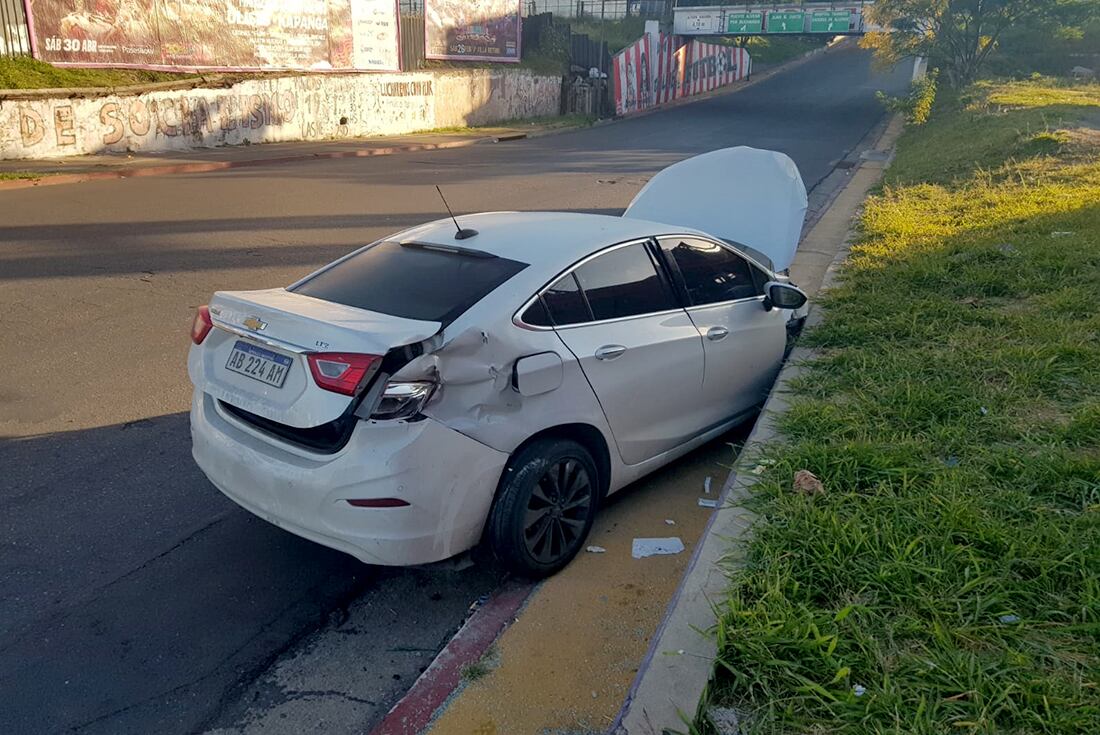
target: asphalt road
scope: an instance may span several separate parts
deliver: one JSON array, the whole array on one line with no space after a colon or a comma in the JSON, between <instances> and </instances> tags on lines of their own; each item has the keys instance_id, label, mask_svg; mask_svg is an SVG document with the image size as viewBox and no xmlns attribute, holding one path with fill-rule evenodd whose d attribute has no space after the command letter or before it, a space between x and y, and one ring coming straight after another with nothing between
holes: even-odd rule
<instances>
[{"instance_id":1,"label":"asphalt road","mask_svg":"<svg viewBox=\"0 0 1100 735\"><path fill-rule=\"evenodd\" d=\"M469 603L499 583L491 568L396 570L373 568L280 531L239 510L209 485L190 459L185 360L191 314L214 290L279 287L368 240L442 214L433 184L441 184L456 212L495 209L574 209L617 214L653 171L691 154L736 144L778 149L794 157L809 187L822 179L882 116L875 90L901 91L909 78L906 69L877 76L864 52L844 49L741 92L616 124L538 139L421 154L275 165L213 174L96 182L0 192L0 438L0 732L181 733L235 724L242 692L313 630L344 624L349 606L376 611L349 633L360 637L359 677L373 695L354 703L363 725L382 715L461 622Z\"/></svg>"}]
</instances>

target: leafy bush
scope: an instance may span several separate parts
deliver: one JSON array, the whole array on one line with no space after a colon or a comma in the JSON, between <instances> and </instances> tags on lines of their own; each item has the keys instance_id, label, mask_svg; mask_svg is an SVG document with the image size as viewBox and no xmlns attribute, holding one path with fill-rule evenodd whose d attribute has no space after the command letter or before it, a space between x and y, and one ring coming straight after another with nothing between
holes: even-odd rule
<instances>
[{"instance_id":1,"label":"leafy bush","mask_svg":"<svg viewBox=\"0 0 1100 735\"><path fill-rule=\"evenodd\" d=\"M934 70L922 78L914 81L911 85L909 94L901 98L893 97L886 95L881 91L877 92L878 99L891 111L902 114L910 124L922 125L928 121L932 111L936 96L938 71Z\"/></svg>"}]
</instances>

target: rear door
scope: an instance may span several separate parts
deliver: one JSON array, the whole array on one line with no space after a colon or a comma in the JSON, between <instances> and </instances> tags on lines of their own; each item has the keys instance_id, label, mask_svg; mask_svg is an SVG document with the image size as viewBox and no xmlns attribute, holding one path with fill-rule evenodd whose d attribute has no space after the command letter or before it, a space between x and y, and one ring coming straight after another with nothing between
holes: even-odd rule
<instances>
[{"instance_id":1,"label":"rear door","mask_svg":"<svg viewBox=\"0 0 1100 735\"><path fill-rule=\"evenodd\" d=\"M543 293L543 300L562 340L577 358L599 400L625 463L636 464L682 444L700 431L700 418L696 409L703 379L703 351L698 331L684 310L679 306L666 276L645 242L638 242L614 247L581 264Z\"/></svg>"},{"instance_id":2,"label":"rear door","mask_svg":"<svg viewBox=\"0 0 1100 735\"><path fill-rule=\"evenodd\" d=\"M702 339L705 358L702 407L707 425L716 425L760 403L766 396L778 370L785 346L787 312L779 309L764 310L763 286L768 275L727 246L698 237L666 237L659 240L670 266L677 271L685 288L688 305L687 312Z\"/></svg>"}]
</instances>

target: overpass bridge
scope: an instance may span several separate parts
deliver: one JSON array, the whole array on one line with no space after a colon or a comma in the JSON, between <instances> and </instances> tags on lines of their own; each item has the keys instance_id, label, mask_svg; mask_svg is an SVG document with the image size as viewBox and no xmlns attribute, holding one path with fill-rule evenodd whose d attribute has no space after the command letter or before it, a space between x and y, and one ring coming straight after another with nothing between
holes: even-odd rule
<instances>
[{"instance_id":1,"label":"overpass bridge","mask_svg":"<svg viewBox=\"0 0 1100 735\"><path fill-rule=\"evenodd\" d=\"M823 2L678 6L673 9L673 32L679 35L733 35L738 36L811 34L820 35L862 35L871 28L864 20L864 9L874 3L869 1L855 0L851 2Z\"/></svg>"}]
</instances>

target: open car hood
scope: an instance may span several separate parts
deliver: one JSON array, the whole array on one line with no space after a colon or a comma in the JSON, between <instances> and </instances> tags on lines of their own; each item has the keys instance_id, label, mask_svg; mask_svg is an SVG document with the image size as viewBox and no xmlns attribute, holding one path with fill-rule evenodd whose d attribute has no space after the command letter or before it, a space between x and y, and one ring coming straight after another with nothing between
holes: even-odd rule
<instances>
[{"instance_id":1,"label":"open car hood","mask_svg":"<svg viewBox=\"0 0 1100 735\"><path fill-rule=\"evenodd\" d=\"M793 261L801 235L807 206L807 193L801 176L793 160L783 153L746 147L735 147L717 150L681 161L657 173L633 199L623 216L700 230L716 237L749 246L771 258L776 271L786 270Z\"/></svg>"}]
</instances>

